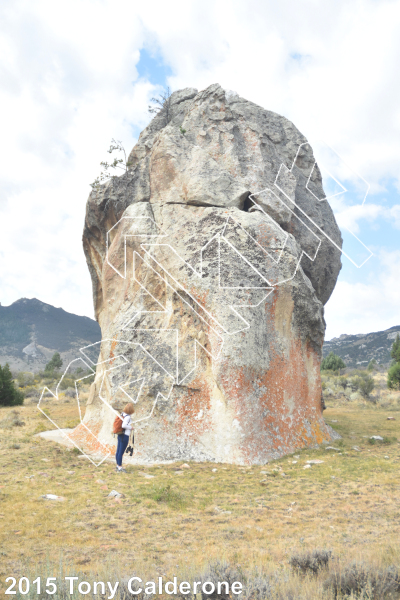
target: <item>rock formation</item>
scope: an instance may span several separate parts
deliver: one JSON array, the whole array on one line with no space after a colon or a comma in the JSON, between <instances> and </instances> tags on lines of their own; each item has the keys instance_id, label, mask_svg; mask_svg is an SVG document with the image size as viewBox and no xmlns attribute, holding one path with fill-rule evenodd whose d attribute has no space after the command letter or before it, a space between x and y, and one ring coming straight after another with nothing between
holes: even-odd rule
<instances>
[{"instance_id":1,"label":"rock formation","mask_svg":"<svg viewBox=\"0 0 400 600\"><path fill-rule=\"evenodd\" d=\"M333 290L340 268L341 236L330 207L324 197L321 175L308 142L288 119L266 110L215 84L203 91L187 89L172 93L168 106L153 118L129 156L130 170L93 191L88 199L83 242L93 285L95 312L102 331L101 349L94 347L93 362L98 364L85 416L85 425L105 446L116 447L110 433L114 413L110 407L122 406L131 397L136 403L135 463L184 459L257 465L300 448L331 440L332 430L323 422L321 402L320 361L325 328L323 309ZM81 426L74 432L75 440L85 443L85 428Z\"/></svg>"}]
</instances>

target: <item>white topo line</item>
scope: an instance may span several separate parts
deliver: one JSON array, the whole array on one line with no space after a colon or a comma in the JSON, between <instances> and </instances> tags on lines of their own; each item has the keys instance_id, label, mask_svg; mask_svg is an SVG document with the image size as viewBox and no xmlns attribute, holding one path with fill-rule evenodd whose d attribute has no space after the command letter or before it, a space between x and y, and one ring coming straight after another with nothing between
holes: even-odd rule
<instances>
[{"instance_id":1,"label":"white topo line","mask_svg":"<svg viewBox=\"0 0 400 600\"><path fill-rule=\"evenodd\" d=\"M153 416L156 405L160 397L168 402L174 385L179 385L197 369L197 344L215 360L219 359L222 350L225 335L232 336L250 329L250 323L237 311L244 308L255 308L261 305L276 287L293 279L298 271L303 256L307 256L311 261L315 260L322 242L314 232L294 211L292 206L296 207L313 226L356 266L361 267L372 256L372 252L353 234L356 239L371 254L361 265L357 265L306 213L303 209L294 202L279 184L281 172L292 172L302 147L309 142L299 146L290 170L282 163L276 177L274 185L291 204L288 204L268 188L250 195L255 208L263 214L264 220L272 226L278 225L274 221L255 200L255 197L265 192L273 194L278 201L283 203L294 218L298 219L316 240L317 247L313 256L302 249L291 276L274 284L234 246L226 236L227 227L232 221L243 230L246 234L276 265L280 264L289 235L284 231L284 242L277 259L255 240L232 215L229 215L221 232L214 235L202 248L200 254L200 269L196 270L168 243L141 243L140 246L146 256L158 266L165 274L164 278L146 261L146 266L170 288L213 332L221 342L217 354L213 354L198 341L194 339L194 367L181 379L179 373L179 329L150 329L130 328L129 325L143 313L169 313L136 276L135 261L144 257L134 251L133 277L143 291L150 295L160 309L156 311L137 310L133 318L123 325L122 330L153 332L173 331L176 336L176 371L173 375L161 365L154 355L138 343L113 339L119 344L129 344L139 348L164 371L166 377L170 379L170 386L167 395L159 391L148 415L133 422L137 423L147 421ZM214 239L218 243L218 290L264 290L268 292L255 304L244 304L226 303L226 307L245 325L241 328L230 332L215 316L205 309L181 282L169 272L165 266L155 258L151 251L158 247L167 247L199 280L203 279L203 254ZM160 231L154 219L147 217L122 217L106 234L106 262L120 277L127 279L127 250L126 245L128 237L139 237L149 240L168 236ZM221 286L221 243L222 239L266 284L255 286ZM63 378L73 363L80 360L86 367L94 372L92 367L105 365L110 359L94 363L84 351L110 339L83 347L81 351L91 365L81 359L71 361L57 385L55 395L49 388L44 387L37 407L56 428L96 466L100 465L111 453L103 443L91 432L83 421L77 384L91 375L75 380L75 389L80 423L105 451L105 456L96 464L92 457L76 444L42 409L40 405L46 391L58 400L58 391ZM109 246L111 232L127 219L143 223L147 220L155 226L157 233L137 233L124 235L124 270L122 274L109 260ZM133 404L139 403L146 378L139 378L117 386ZM124 362L104 370L98 396L117 416L117 412L109 403L103 390L108 373L127 365L129 362L123 353L115 356ZM141 385L136 398L131 397L124 388L141 380ZM306 188L319 202L327 197L318 199L309 187L311 177L317 163L315 162L307 179ZM179 292L187 294L195 305L195 309ZM332 176L336 183L346 192L346 188ZM173 286L167 279L173 280Z\"/></svg>"}]
</instances>

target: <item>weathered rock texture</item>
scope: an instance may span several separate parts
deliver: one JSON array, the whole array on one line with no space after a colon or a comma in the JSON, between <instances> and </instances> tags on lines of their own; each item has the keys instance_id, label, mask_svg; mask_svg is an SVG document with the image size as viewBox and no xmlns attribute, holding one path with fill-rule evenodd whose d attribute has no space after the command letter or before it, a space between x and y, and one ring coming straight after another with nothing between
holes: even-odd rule
<instances>
[{"instance_id":1,"label":"weathered rock texture","mask_svg":"<svg viewBox=\"0 0 400 600\"><path fill-rule=\"evenodd\" d=\"M122 406L130 394L136 400L136 449L132 461L205 460L260 464L301 447L331 440L332 432L322 420L320 371L321 351L325 328L323 306L330 297L340 269L341 236L329 204L324 200L321 177L308 142L291 122L215 85L201 92L189 88L172 94L169 123L164 112L159 113L142 133L130 155L131 169L91 194L88 200L83 243L93 283L95 309L103 339L97 371L86 412L85 424L104 444L115 447L110 431L114 414L107 404ZM75 439L84 442L85 430L81 425L75 432Z\"/></svg>"}]
</instances>

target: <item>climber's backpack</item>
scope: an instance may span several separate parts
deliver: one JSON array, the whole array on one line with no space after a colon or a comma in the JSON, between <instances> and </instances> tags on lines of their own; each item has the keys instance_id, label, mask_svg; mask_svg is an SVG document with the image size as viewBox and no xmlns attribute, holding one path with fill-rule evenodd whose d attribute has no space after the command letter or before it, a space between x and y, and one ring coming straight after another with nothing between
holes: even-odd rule
<instances>
[{"instance_id":1,"label":"climber's backpack","mask_svg":"<svg viewBox=\"0 0 400 600\"><path fill-rule=\"evenodd\" d=\"M125 431L122 427L122 425L124 417L119 415L115 417L113 424L112 433L120 435L125 433Z\"/></svg>"}]
</instances>

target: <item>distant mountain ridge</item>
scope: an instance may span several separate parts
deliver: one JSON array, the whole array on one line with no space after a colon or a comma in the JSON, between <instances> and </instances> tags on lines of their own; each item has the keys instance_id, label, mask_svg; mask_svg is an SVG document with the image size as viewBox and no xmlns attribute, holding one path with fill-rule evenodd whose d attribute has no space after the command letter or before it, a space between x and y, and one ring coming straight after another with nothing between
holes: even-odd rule
<instances>
[{"instance_id":1,"label":"distant mountain ridge","mask_svg":"<svg viewBox=\"0 0 400 600\"><path fill-rule=\"evenodd\" d=\"M74 358L81 347L99 341L101 337L101 331L97 322L90 318L69 313L64 310L45 303L35 298L31 299L23 298L16 301L9 306L0 306L0 364L4 365L7 361L13 369L37 371L43 367L55 351L59 351L64 361Z\"/></svg>"},{"instance_id":2,"label":"distant mountain ridge","mask_svg":"<svg viewBox=\"0 0 400 600\"><path fill-rule=\"evenodd\" d=\"M96 321L84 316L79 316L35 299L22 298L7 306L0 306L0 364L9 363L12 369L18 370L37 371L43 368L56 350L60 353L65 365L71 360L78 357L80 348L101 340L101 329ZM379 364L388 365L391 360L390 353L393 342L400 330L400 325L383 331L354 335L344 334L323 344L323 357L327 356L331 351L340 356L349 367L365 366L374 358Z\"/></svg>"},{"instance_id":3,"label":"distant mountain ridge","mask_svg":"<svg viewBox=\"0 0 400 600\"><path fill-rule=\"evenodd\" d=\"M400 334L400 325L389 328L387 330L363 334L350 335L344 334L329 341L325 341L323 347L323 357L327 356L331 351L340 356L344 361L348 367L365 367L372 359L376 360L378 364L387 365L391 362L390 352L394 341L397 335Z\"/></svg>"}]
</instances>

